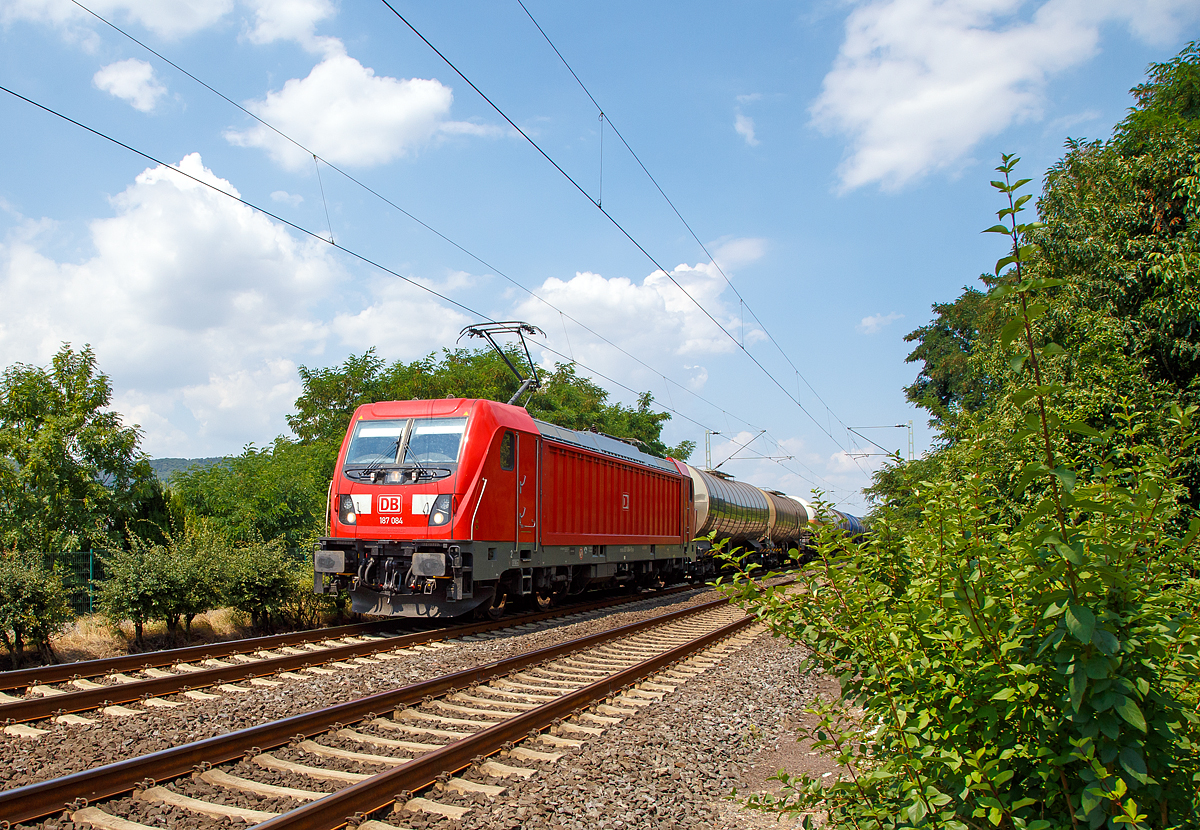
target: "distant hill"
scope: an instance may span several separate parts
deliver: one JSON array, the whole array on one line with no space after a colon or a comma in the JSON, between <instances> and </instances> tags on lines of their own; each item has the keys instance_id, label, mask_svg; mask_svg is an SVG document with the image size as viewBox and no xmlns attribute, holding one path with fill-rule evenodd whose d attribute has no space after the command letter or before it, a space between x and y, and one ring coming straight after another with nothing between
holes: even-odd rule
<instances>
[{"instance_id":1,"label":"distant hill","mask_svg":"<svg viewBox=\"0 0 1200 830\"><path fill-rule=\"evenodd\" d=\"M224 457L188 458L168 458L150 459L149 463L157 476L162 482L167 482L173 473L189 470L194 467L209 467L225 460Z\"/></svg>"}]
</instances>

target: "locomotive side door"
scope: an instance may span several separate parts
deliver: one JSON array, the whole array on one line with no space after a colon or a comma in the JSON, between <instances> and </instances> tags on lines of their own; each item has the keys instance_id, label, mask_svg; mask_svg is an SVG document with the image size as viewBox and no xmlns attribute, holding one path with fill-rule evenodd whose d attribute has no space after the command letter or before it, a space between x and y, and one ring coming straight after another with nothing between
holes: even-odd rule
<instances>
[{"instance_id":1,"label":"locomotive side door","mask_svg":"<svg viewBox=\"0 0 1200 830\"><path fill-rule=\"evenodd\" d=\"M517 433L517 545L521 551L532 551L537 545L538 491L538 437L527 433Z\"/></svg>"}]
</instances>

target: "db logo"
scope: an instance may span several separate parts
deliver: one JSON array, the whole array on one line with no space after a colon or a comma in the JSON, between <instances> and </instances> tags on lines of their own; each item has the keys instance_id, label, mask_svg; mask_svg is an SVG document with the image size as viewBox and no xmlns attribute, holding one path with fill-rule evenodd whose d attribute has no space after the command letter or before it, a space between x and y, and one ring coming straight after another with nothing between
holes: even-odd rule
<instances>
[{"instance_id":1,"label":"db logo","mask_svg":"<svg viewBox=\"0 0 1200 830\"><path fill-rule=\"evenodd\" d=\"M382 513L400 513L402 508L402 500L401 496L391 496L383 495L378 498L379 511Z\"/></svg>"}]
</instances>

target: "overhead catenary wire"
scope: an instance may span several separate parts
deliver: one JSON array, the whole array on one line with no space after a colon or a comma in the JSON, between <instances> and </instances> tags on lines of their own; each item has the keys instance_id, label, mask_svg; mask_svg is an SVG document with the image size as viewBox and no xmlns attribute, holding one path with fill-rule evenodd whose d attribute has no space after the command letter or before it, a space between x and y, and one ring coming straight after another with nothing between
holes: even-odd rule
<instances>
[{"instance_id":1,"label":"overhead catenary wire","mask_svg":"<svg viewBox=\"0 0 1200 830\"><path fill-rule=\"evenodd\" d=\"M321 241L370 266L378 269L444 301L484 321L495 322L490 316L455 300L433 289L399 273L347 247L325 239L321 235L206 181L115 138L0 84L0 91L130 152L144 159L275 220L305 235ZM583 364L577 364L589 372L635 394L630 387ZM687 415L667 407L682 418L704 428L703 424ZM546 350L565 359L566 355L544 346ZM817 478L825 481L821 476L812 473Z\"/></svg>"},{"instance_id":2,"label":"overhead catenary wire","mask_svg":"<svg viewBox=\"0 0 1200 830\"><path fill-rule=\"evenodd\" d=\"M387 0L380 0L399 20L423 42L456 74L470 87L577 190L595 206L624 237L631 243L660 271L727 337L742 351L783 394L787 397L840 449L847 452L835 435L815 418L798 398L794 397L778 379L681 284L632 234L605 209L556 161L527 133L523 130L453 62L427 38Z\"/></svg>"},{"instance_id":3,"label":"overhead catenary wire","mask_svg":"<svg viewBox=\"0 0 1200 830\"><path fill-rule=\"evenodd\" d=\"M705 405L723 415L728 423L731 416L752 429L759 429L755 425L727 411L723 407L699 394L684 384L670 379L666 375L637 356L580 320L565 312L533 290L525 286L486 260L410 212L353 175L313 151L308 147L226 95L205 81L128 32L92 10L77 0L71 0L75 5L97 20L192 80L255 121L304 152L391 207L418 225L507 281L514 286L574 323L596 338ZM572 352L569 357L551 349L546 350L571 361L587 371L605 379L636 395L636 391L599 373L576 360L564 324L564 335ZM824 483L831 492L849 492L836 487L806 466L801 465L814 477ZM703 424L677 410L673 405L665 408L684 419L704 428ZM778 447L783 447L769 432L767 436ZM809 481L806 476L791 470L787 471ZM317 238L327 242L321 235L303 231ZM265 214L278 218L271 212L263 210ZM295 227L292 223L280 218L284 222ZM333 231L330 222L330 239ZM424 289L420 283L413 283ZM329 224L328 210L326 217Z\"/></svg>"},{"instance_id":4,"label":"overhead catenary wire","mask_svg":"<svg viewBox=\"0 0 1200 830\"><path fill-rule=\"evenodd\" d=\"M176 166L170 164L19 93L0 84L0 91L10 95L153 163L187 178L192 181L242 204L308 236L321 241L364 263L383 271L432 295L474 316L490 322L494 322L489 316L480 312L388 267L299 225L239 196L224 190L209 182L190 174Z\"/></svg>"},{"instance_id":5,"label":"overhead catenary wire","mask_svg":"<svg viewBox=\"0 0 1200 830\"><path fill-rule=\"evenodd\" d=\"M736 287L715 258L631 146L611 120L571 65L527 7L522 0L516 0L522 9L588 98L599 112L602 121L607 121L610 127L686 229L724 279L740 301L744 303L744 299ZM799 369L749 305L745 303L752 316L786 361L825 408L843 426L847 425L836 415Z\"/></svg>"}]
</instances>

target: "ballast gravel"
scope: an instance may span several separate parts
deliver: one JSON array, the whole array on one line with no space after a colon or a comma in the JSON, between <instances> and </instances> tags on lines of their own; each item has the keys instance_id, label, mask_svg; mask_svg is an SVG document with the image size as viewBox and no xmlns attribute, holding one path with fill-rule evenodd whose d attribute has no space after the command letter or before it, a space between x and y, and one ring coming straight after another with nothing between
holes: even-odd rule
<instances>
[{"instance_id":1,"label":"ballast gravel","mask_svg":"<svg viewBox=\"0 0 1200 830\"><path fill-rule=\"evenodd\" d=\"M804 672L805 650L764 633L688 681L662 680L677 689L571 750L555 763L507 762L539 770L529 780L497 779L466 772L471 779L507 787L496 799L441 790L422 794L441 802L471 807L463 820L453 821L425 813L404 812L379 818L415 830L502 830L524 828L555 830L633 830L637 828L776 828L796 825L740 810L730 793L766 789L764 765L796 751L794 731L803 710L819 694L829 694L831 681ZM10 788L313 709L615 627L717 597L712 591L646 602L636 610L598 613L580 621L505 634L381 664L205 702L187 701L185 706L122 719L100 716L96 726L37 725L54 731L36 741L3 735L0 787ZM205 818L175 807L125 798L105 803L104 810L130 820L154 826L202 830L246 827L241 821ZM240 806L285 810L289 800L259 802L213 787L193 776L170 785L178 792ZM228 772L286 786L326 790L334 787L259 768L244 760ZM72 830L76 826L63 815L40 824L46 830ZM303 759L291 747L272 751L281 758ZM806 757L809 772L823 760Z\"/></svg>"},{"instance_id":2,"label":"ballast gravel","mask_svg":"<svg viewBox=\"0 0 1200 830\"><path fill-rule=\"evenodd\" d=\"M442 791L428 795L439 802L472 806L472 811L457 822L426 814L407 812L384 819L395 825L421 830L618 830L705 828L721 830L794 826L794 822L778 822L774 817L746 812L729 795L766 788L756 761L783 740L796 743L791 728L817 694L829 691L829 681L804 671L805 650L764 633L741 649L722 658L718 665L686 681L661 680L678 687L660 702L641 709L552 764L519 763L539 769L538 774L522 782L506 779L494 782L507 787L507 793L491 802Z\"/></svg>"}]
</instances>

